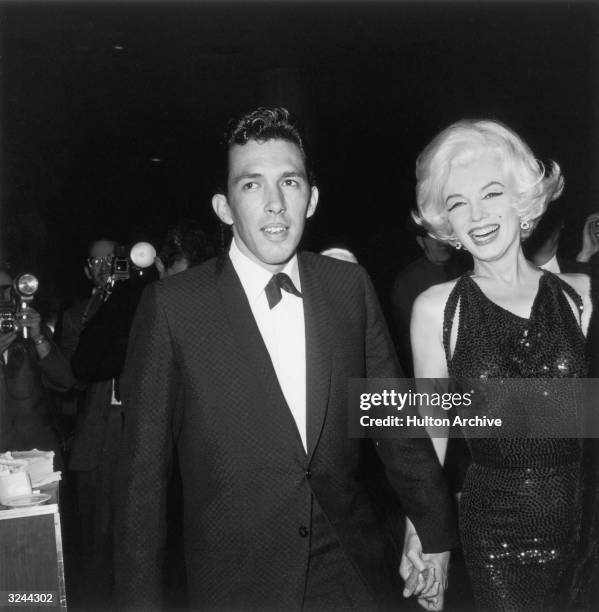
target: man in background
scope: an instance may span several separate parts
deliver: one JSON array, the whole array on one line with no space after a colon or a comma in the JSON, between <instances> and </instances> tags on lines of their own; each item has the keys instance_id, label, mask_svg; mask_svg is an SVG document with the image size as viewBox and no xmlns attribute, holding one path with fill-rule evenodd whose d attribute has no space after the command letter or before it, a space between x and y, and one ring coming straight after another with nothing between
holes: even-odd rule
<instances>
[{"instance_id":1,"label":"man in background","mask_svg":"<svg viewBox=\"0 0 599 612\"><path fill-rule=\"evenodd\" d=\"M197 225L191 221L187 221L176 224L168 229L158 254L155 260L155 264L161 279L186 270L201 263L214 255L214 250L203 230Z\"/></svg>"},{"instance_id":2,"label":"man in background","mask_svg":"<svg viewBox=\"0 0 599 612\"><path fill-rule=\"evenodd\" d=\"M115 459L118 448L121 425L120 404L114 394L115 381L113 376L89 375L82 377L80 371L75 388L61 398L63 417L76 421L68 451L68 477L72 482L75 493L68 507L67 554L67 586L73 603L84 605L91 603L107 606L110 601L112 586L112 558L111 539L112 487ZM84 275L93 283L89 297L78 300L63 313L59 337L60 347L67 358L72 361L78 347L84 328L100 310L106 296L103 290L109 274L117 242L106 238L91 242L83 268Z\"/></svg>"},{"instance_id":3,"label":"man in background","mask_svg":"<svg viewBox=\"0 0 599 612\"><path fill-rule=\"evenodd\" d=\"M424 229L414 223L410 218L408 225L408 230L415 235L415 240L422 251L421 255L398 273L393 283L390 296L391 310L391 326L400 362L406 376L413 377L413 368L410 335L410 324L413 303L420 293L432 286L456 278L466 271L470 264L470 256L459 253L449 244L435 239L428 235Z\"/></svg>"}]
</instances>

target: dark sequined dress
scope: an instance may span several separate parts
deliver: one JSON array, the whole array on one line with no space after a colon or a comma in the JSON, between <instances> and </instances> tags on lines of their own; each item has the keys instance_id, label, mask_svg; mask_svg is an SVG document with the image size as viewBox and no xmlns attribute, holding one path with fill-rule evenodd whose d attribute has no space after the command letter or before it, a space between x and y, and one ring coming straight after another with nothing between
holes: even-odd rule
<instances>
[{"instance_id":1,"label":"dark sequined dress","mask_svg":"<svg viewBox=\"0 0 599 612\"><path fill-rule=\"evenodd\" d=\"M468 443L473 458L465 477L460 504L460 529L462 545L477 607L481 610L535 610L560 609L561 595L559 585L575 560L581 511L580 463L582 447L578 439L524 438L469 438ZM529 319L519 317L488 299L473 279L466 275L459 279L446 304L444 316L444 341L450 377L558 378L586 376L585 340L567 295L582 312L582 299L569 285L551 273L543 272ZM497 414L510 414L510 407L498 397L491 411ZM452 357L449 351L451 327L458 324L457 343Z\"/></svg>"}]
</instances>

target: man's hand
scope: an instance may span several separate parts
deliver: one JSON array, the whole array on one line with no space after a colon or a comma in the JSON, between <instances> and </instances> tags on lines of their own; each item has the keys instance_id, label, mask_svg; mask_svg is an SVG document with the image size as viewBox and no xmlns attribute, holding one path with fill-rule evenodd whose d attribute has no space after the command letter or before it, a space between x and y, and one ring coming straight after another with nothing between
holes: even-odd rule
<instances>
[{"instance_id":1,"label":"man's hand","mask_svg":"<svg viewBox=\"0 0 599 612\"><path fill-rule=\"evenodd\" d=\"M30 307L25 307L18 311L15 321L17 326L21 328L29 328L29 337L35 340L41 335L41 316L36 310Z\"/></svg>"},{"instance_id":2,"label":"man's hand","mask_svg":"<svg viewBox=\"0 0 599 612\"><path fill-rule=\"evenodd\" d=\"M400 574L405 581L404 597L416 596L420 605L427 610L442 610L444 602L444 593L447 587L447 578L450 552L432 553L427 554L422 552L421 542L412 523L406 518L407 524L403 555L400 566Z\"/></svg>"},{"instance_id":3,"label":"man's hand","mask_svg":"<svg viewBox=\"0 0 599 612\"><path fill-rule=\"evenodd\" d=\"M582 248L576 258L577 261L582 262L588 262L594 253L599 252L599 212L596 212L587 217L583 230L583 241Z\"/></svg>"},{"instance_id":4,"label":"man's hand","mask_svg":"<svg viewBox=\"0 0 599 612\"><path fill-rule=\"evenodd\" d=\"M6 333L0 333L0 357L4 351L8 348L17 337L17 335L14 331Z\"/></svg>"}]
</instances>

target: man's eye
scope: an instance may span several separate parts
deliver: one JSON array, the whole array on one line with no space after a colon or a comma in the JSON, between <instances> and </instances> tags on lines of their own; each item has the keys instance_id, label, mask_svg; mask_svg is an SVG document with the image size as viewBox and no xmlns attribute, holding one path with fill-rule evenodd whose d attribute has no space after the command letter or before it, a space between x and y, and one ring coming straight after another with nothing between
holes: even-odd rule
<instances>
[{"instance_id":1,"label":"man's eye","mask_svg":"<svg viewBox=\"0 0 599 612\"><path fill-rule=\"evenodd\" d=\"M504 192L490 192L486 194L485 194L483 198L484 199L490 199L498 197L504 194L502 193Z\"/></svg>"},{"instance_id":2,"label":"man's eye","mask_svg":"<svg viewBox=\"0 0 599 612\"><path fill-rule=\"evenodd\" d=\"M245 190L251 190L255 189L258 185L257 183L253 181L249 181L249 182L243 184L242 189Z\"/></svg>"},{"instance_id":3,"label":"man's eye","mask_svg":"<svg viewBox=\"0 0 599 612\"><path fill-rule=\"evenodd\" d=\"M295 179L288 178L283 181L283 185L286 186L290 186L295 187L299 185L298 181Z\"/></svg>"}]
</instances>

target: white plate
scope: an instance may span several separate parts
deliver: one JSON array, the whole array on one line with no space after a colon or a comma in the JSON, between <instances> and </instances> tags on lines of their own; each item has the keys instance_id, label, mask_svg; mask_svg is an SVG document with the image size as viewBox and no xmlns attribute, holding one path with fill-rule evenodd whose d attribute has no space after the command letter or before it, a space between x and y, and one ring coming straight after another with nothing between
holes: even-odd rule
<instances>
[{"instance_id":1,"label":"white plate","mask_svg":"<svg viewBox=\"0 0 599 612\"><path fill-rule=\"evenodd\" d=\"M43 503L47 501L51 498L50 494L43 493L34 494L21 496L8 499L4 501L3 505L14 508L26 507L38 505Z\"/></svg>"}]
</instances>

